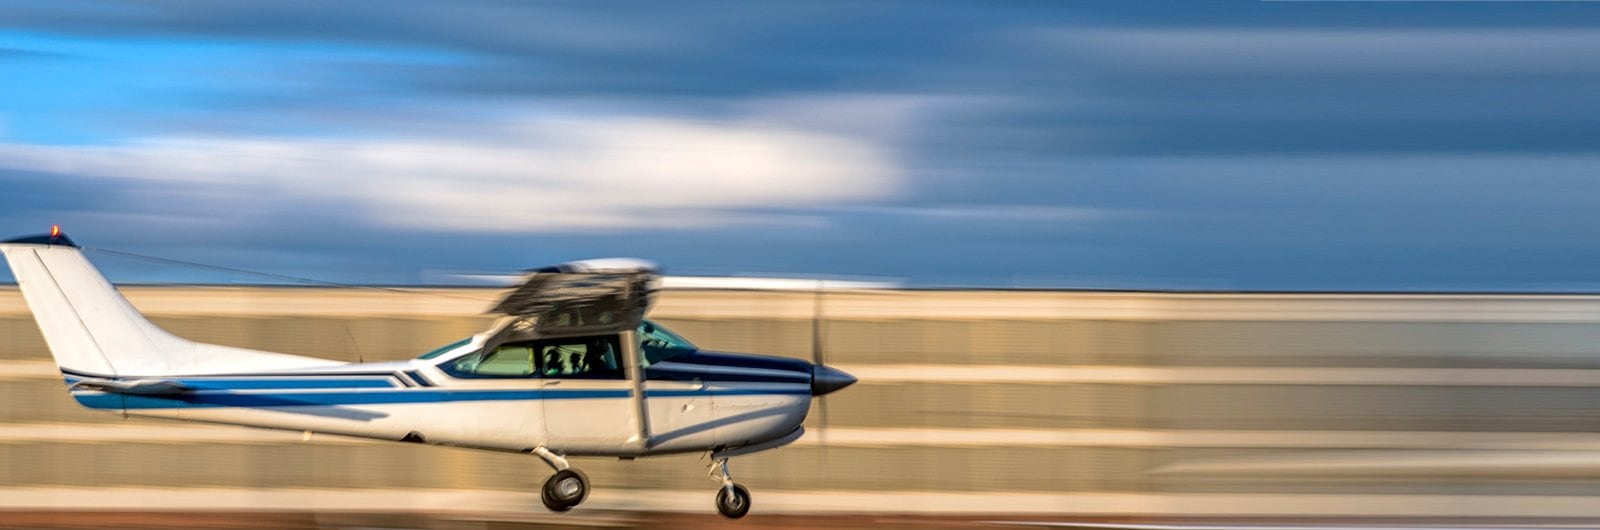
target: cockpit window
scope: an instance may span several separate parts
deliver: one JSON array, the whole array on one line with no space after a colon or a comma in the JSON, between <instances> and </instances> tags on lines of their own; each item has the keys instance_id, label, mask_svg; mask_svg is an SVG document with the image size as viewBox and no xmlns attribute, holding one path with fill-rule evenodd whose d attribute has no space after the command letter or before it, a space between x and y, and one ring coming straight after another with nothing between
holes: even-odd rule
<instances>
[{"instance_id":1,"label":"cockpit window","mask_svg":"<svg viewBox=\"0 0 1600 530\"><path fill-rule=\"evenodd\" d=\"M421 355L418 359L425 360L436 358L464 345L471 341L471 337L468 337Z\"/></svg>"},{"instance_id":2,"label":"cockpit window","mask_svg":"<svg viewBox=\"0 0 1600 530\"><path fill-rule=\"evenodd\" d=\"M467 355L439 367L454 377L469 378L532 378L625 379L626 373L623 366L618 335L571 337L512 342L496 346L493 350Z\"/></svg>"},{"instance_id":3,"label":"cockpit window","mask_svg":"<svg viewBox=\"0 0 1600 530\"><path fill-rule=\"evenodd\" d=\"M640 351L645 366L650 366L676 356L695 351L697 348L691 343L662 326L647 320L639 328L638 333L640 340Z\"/></svg>"}]
</instances>

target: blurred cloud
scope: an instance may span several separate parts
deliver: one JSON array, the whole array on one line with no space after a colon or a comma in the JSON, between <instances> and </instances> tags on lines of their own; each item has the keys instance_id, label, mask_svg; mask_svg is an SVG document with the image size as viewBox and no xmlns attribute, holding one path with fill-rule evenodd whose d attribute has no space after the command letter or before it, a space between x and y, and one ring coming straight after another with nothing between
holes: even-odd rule
<instances>
[{"instance_id":1,"label":"blurred cloud","mask_svg":"<svg viewBox=\"0 0 1600 530\"><path fill-rule=\"evenodd\" d=\"M845 204L891 198L899 194L902 170L888 147L868 138L796 128L771 121L698 119L669 116L623 115L598 117L531 116L491 125L470 138L428 136L399 138L345 139L270 137L214 138L155 138L122 145L56 146L0 143L0 167L14 170L133 179L158 188L153 193L175 196L203 189L211 206L257 211L288 203L333 200L361 212L361 216L382 225L422 230L525 232L705 227L760 219L762 210Z\"/></svg>"},{"instance_id":2,"label":"blurred cloud","mask_svg":"<svg viewBox=\"0 0 1600 530\"><path fill-rule=\"evenodd\" d=\"M64 59L70 57L63 54L44 52L35 50L15 48L0 48L0 60L16 60L39 59Z\"/></svg>"},{"instance_id":3,"label":"blurred cloud","mask_svg":"<svg viewBox=\"0 0 1600 530\"><path fill-rule=\"evenodd\" d=\"M1201 281L1244 288L1519 288L1590 281L1600 244L1586 224L1599 189L1590 183L1600 125L1600 9L1578 3L1316 2L1013 3L888 1L750 5L728 1L571 3L373 1L28 0L9 4L0 18L0 47L71 58L1 60L0 110L10 127L0 145L0 222L29 227L59 222L146 253L196 252L195 260L263 263L356 281L412 281L420 265L510 270L536 263L602 255L645 255L680 269L906 276L914 283L994 284L1018 276L1115 278L1123 287ZM319 236L338 225L338 242Z\"/></svg>"},{"instance_id":4,"label":"blurred cloud","mask_svg":"<svg viewBox=\"0 0 1600 530\"><path fill-rule=\"evenodd\" d=\"M1591 29L1469 28L1443 29L1410 28L1294 29L1206 28L1055 29L1023 32L1026 38L1049 48L1090 53L1113 68L1133 68L1198 75L1254 74L1343 76L1352 74L1429 75L1447 74L1497 76L1594 74L1600 71L1600 31Z\"/></svg>"},{"instance_id":5,"label":"blurred cloud","mask_svg":"<svg viewBox=\"0 0 1600 530\"><path fill-rule=\"evenodd\" d=\"M68 2L23 0L9 7L4 24L69 33L130 36L188 35L375 43L403 45L414 44L484 52L521 53L553 46L613 51L681 46L693 40L694 33L656 26L629 14L645 11L669 15L672 10L621 6L611 15L563 4L528 5L490 1L467 1L444 4L412 0L383 1L357 0L332 6L322 2L302 0L246 0L222 3L191 0L84 0Z\"/></svg>"},{"instance_id":6,"label":"blurred cloud","mask_svg":"<svg viewBox=\"0 0 1600 530\"><path fill-rule=\"evenodd\" d=\"M1071 223L1078 224L1110 220L1131 215L1131 212L1102 208L1001 204L995 205L932 206L928 207L870 207L857 210L866 213L906 216L925 219L960 222L1019 223Z\"/></svg>"}]
</instances>

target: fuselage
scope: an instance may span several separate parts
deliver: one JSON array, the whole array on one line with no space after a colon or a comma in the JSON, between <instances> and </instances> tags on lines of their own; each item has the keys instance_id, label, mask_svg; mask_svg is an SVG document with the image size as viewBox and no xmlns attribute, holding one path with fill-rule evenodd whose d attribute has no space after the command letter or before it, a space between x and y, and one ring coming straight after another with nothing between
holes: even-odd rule
<instances>
[{"instance_id":1,"label":"fuselage","mask_svg":"<svg viewBox=\"0 0 1600 530\"><path fill-rule=\"evenodd\" d=\"M540 454L632 457L702 451L728 456L780 446L799 438L811 398L855 382L844 373L796 359L704 352L670 331L644 319L652 297L653 267L634 260L591 260L535 270L490 311L504 315L487 331L408 361L345 364L322 359L193 342L158 328L117 292L70 238L55 229L49 234L0 241L0 247L74 396L85 407L131 415Z\"/></svg>"},{"instance_id":2,"label":"fuselage","mask_svg":"<svg viewBox=\"0 0 1600 530\"><path fill-rule=\"evenodd\" d=\"M143 395L74 388L71 394L83 406L135 416L162 418L517 452L543 447L566 455L629 457L736 449L798 439L813 394L832 390L815 384L838 372L797 359L701 351L665 331L673 343L651 339L666 330L647 324L651 329L599 337L576 337L498 344L486 333L409 361L333 365L300 369L165 377L189 389L181 394ZM639 347L642 369L626 369L612 350L619 346ZM69 384L105 376L63 370Z\"/></svg>"}]
</instances>

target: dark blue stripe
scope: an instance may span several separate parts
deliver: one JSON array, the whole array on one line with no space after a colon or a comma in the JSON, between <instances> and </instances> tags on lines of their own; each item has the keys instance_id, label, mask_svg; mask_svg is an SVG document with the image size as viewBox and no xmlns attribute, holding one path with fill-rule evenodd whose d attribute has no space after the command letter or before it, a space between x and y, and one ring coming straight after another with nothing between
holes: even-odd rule
<instances>
[{"instance_id":1,"label":"dark blue stripe","mask_svg":"<svg viewBox=\"0 0 1600 530\"><path fill-rule=\"evenodd\" d=\"M727 368L756 368L774 370L788 371L809 376L811 372L811 363L803 360L770 356L697 351L690 353L673 357L668 360L674 363L699 364Z\"/></svg>"},{"instance_id":2,"label":"dark blue stripe","mask_svg":"<svg viewBox=\"0 0 1600 530\"><path fill-rule=\"evenodd\" d=\"M801 384L810 384L810 375L792 374L727 373L712 373L697 371L689 369L681 370L675 370L667 368L650 367L646 369L646 379L653 381L673 381L730 382L788 383Z\"/></svg>"},{"instance_id":3,"label":"dark blue stripe","mask_svg":"<svg viewBox=\"0 0 1600 530\"><path fill-rule=\"evenodd\" d=\"M43 245L53 245L74 248L80 248L63 232L58 232L54 235L46 234L20 237L2 241L0 243L32 244Z\"/></svg>"},{"instance_id":4,"label":"dark blue stripe","mask_svg":"<svg viewBox=\"0 0 1600 530\"><path fill-rule=\"evenodd\" d=\"M409 376L424 387L432 387L436 385L434 384L419 372L414 370L405 372Z\"/></svg>"},{"instance_id":5,"label":"dark blue stripe","mask_svg":"<svg viewBox=\"0 0 1600 530\"><path fill-rule=\"evenodd\" d=\"M708 396L712 397L727 396L766 395L811 395L810 388L778 390L763 390L751 389L747 390L729 389L715 389L707 388L704 389L647 390L646 397L684 397L691 396L695 397Z\"/></svg>"}]
</instances>

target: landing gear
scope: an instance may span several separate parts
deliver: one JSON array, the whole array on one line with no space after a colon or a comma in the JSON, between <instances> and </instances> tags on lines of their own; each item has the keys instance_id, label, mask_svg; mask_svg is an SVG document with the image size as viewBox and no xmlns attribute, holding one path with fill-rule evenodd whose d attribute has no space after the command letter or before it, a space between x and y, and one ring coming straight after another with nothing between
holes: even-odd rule
<instances>
[{"instance_id":1,"label":"landing gear","mask_svg":"<svg viewBox=\"0 0 1600 530\"><path fill-rule=\"evenodd\" d=\"M751 498L748 489L742 485L733 482L729 487L721 488L716 497L716 504L718 512L723 516L732 519L739 519L747 514L751 505Z\"/></svg>"},{"instance_id":2,"label":"landing gear","mask_svg":"<svg viewBox=\"0 0 1600 530\"><path fill-rule=\"evenodd\" d=\"M541 498L546 507L552 511L559 512L565 512L576 506L585 500L589 491L589 485L587 477L579 470L571 468L559 471L550 477L543 485Z\"/></svg>"},{"instance_id":3,"label":"landing gear","mask_svg":"<svg viewBox=\"0 0 1600 530\"><path fill-rule=\"evenodd\" d=\"M751 495L746 487L732 481L728 468L728 458L714 458L710 475L712 479L722 483L722 487L716 495L716 506L719 514L730 519L740 519L749 512L751 505ZM720 478L716 475L720 469Z\"/></svg>"},{"instance_id":4,"label":"landing gear","mask_svg":"<svg viewBox=\"0 0 1600 530\"><path fill-rule=\"evenodd\" d=\"M564 457L556 454L543 447L532 450L534 454L541 457L546 463L556 470L556 473L547 479L542 487L541 498L545 506L552 511L565 512L578 505L586 499L589 492L589 482L585 474L569 465Z\"/></svg>"}]
</instances>

